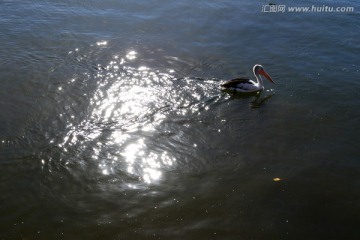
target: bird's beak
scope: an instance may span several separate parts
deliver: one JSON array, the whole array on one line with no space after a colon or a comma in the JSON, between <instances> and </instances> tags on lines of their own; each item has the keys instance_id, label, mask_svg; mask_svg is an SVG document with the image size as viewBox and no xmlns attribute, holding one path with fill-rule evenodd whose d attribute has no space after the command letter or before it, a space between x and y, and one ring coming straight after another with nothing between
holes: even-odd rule
<instances>
[{"instance_id":1,"label":"bird's beak","mask_svg":"<svg viewBox=\"0 0 360 240\"><path fill-rule=\"evenodd\" d=\"M262 69L259 73L265 77L271 82L274 84L275 84L275 83L266 71Z\"/></svg>"}]
</instances>

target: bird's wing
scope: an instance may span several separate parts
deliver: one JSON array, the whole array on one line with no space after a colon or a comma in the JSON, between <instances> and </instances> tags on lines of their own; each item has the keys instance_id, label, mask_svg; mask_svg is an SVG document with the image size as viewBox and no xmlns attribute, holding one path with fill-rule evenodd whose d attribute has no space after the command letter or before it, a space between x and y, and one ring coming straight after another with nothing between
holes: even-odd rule
<instances>
[{"instance_id":1,"label":"bird's wing","mask_svg":"<svg viewBox=\"0 0 360 240\"><path fill-rule=\"evenodd\" d=\"M241 77L242 78L238 78L230 80L225 83L221 85L222 87L229 88L233 87L235 88L238 84L243 83L247 83L251 84L250 79Z\"/></svg>"}]
</instances>

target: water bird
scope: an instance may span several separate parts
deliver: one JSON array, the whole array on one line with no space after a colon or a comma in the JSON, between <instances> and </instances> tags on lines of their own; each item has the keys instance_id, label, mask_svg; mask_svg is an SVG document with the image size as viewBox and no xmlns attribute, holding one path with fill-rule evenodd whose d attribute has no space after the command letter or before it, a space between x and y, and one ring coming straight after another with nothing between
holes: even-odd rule
<instances>
[{"instance_id":1,"label":"water bird","mask_svg":"<svg viewBox=\"0 0 360 240\"><path fill-rule=\"evenodd\" d=\"M264 69L262 65L256 64L255 64L253 68L253 72L255 77L257 81L251 80L247 78L238 78L230 80L220 86L225 90L229 90L244 93L251 93L260 91L264 90L263 80L261 76L262 76L266 77L269 81L275 84L275 83L269 75Z\"/></svg>"}]
</instances>

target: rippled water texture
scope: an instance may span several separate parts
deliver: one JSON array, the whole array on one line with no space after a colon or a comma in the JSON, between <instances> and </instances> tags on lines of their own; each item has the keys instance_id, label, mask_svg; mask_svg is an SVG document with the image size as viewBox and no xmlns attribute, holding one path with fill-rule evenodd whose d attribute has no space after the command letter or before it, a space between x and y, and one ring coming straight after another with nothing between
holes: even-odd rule
<instances>
[{"instance_id":1,"label":"rippled water texture","mask_svg":"<svg viewBox=\"0 0 360 240\"><path fill-rule=\"evenodd\" d=\"M360 43L359 4L354 1L325 1L330 6L354 6L354 13L261 13L262 6L270 2L202 1L50 1L6 1L0 3L0 239L305 239L358 239L360 170L358 143L360 71L359 59ZM242 76L251 76L254 63L261 63L277 84L265 83L265 91L254 95L242 95L223 92L219 87L225 80ZM315 1L303 1L301 5L323 5ZM295 2L284 1L277 4L297 6Z\"/></svg>"}]
</instances>

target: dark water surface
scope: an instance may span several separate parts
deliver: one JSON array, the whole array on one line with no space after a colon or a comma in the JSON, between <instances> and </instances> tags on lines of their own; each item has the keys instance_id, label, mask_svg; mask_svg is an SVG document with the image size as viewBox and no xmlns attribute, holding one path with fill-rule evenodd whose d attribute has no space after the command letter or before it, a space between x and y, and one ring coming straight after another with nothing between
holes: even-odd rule
<instances>
[{"instance_id":1,"label":"dark water surface","mask_svg":"<svg viewBox=\"0 0 360 240\"><path fill-rule=\"evenodd\" d=\"M293 239L360 239L360 160L359 141L360 99L360 18L358 1L304 1L298 4L293 1L276 2L290 6L305 5L354 6L355 13L262 13L261 8L269 1L149 1L39 0L33 1L1 0L0 8L0 239ZM262 64L277 84L266 83L266 90L257 96L234 95L221 92L219 86L224 80L240 76L252 76L251 68L256 63Z\"/></svg>"}]
</instances>

